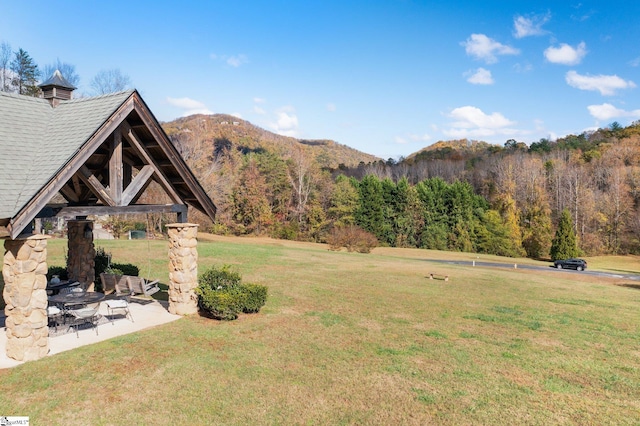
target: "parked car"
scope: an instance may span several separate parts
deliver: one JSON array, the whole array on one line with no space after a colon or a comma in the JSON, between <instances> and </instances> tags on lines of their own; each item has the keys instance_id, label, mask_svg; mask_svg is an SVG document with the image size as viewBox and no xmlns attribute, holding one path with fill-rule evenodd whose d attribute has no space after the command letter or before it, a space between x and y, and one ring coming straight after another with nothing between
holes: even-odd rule
<instances>
[{"instance_id":1,"label":"parked car","mask_svg":"<svg viewBox=\"0 0 640 426\"><path fill-rule=\"evenodd\" d=\"M571 258L569 259L558 260L554 261L554 267L561 269L574 269L580 271L587 269L587 263L585 260L577 258Z\"/></svg>"}]
</instances>

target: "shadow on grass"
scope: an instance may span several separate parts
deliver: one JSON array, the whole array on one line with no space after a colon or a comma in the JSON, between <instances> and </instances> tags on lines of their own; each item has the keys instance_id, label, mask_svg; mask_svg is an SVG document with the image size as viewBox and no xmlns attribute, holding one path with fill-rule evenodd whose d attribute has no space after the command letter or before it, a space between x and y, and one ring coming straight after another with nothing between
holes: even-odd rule
<instances>
[{"instance_id":1,"label":"shadow on grass","mask_svg":"<svg viewBox=\"0 0 640 426\"><path fill-rule=\"evenodd\" d=\"M622 283L620 284L615 284L619 286L635 289L638 290L640 290L640 284L632 283Z\"/></svg>"}]
</instances>

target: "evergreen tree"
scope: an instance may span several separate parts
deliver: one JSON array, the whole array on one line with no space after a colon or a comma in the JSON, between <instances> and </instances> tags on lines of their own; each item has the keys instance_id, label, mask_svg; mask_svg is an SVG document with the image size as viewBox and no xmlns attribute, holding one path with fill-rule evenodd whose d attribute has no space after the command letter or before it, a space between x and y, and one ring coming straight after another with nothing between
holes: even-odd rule
<instances>
[{"instance_id":1,"label":"evergreen tree","mask_svg":"<svg viewBox=\"0 0 640 426\"><path fill-rule=\"evenodd\" d=\"M37 84L40 73L37 65L29 55L27 52L20 48L15 54L15 56L10 66L11 70L13 73L13 85L19 94L31 96L36 96L39 94L40 90Z\"/></svg>"},{"instance_id":2,"label":"evergreen tree","mask_svg":"<svg viewBox=\"0 0 640 426\"><path fill-rule=\"evenodd\" d=\"M579 255L577 244L570 213L568 209L564 209L562 213L558 227L550 249L551 261L576 257Z\"/></svg>"},{"instance_id":3,"label":"evergreen tree","mask_svg":"<svg viewBox=\"0 0 640 426\"><path fill-rule=\"evenodd\" d=\"M360 202L358 207L355 212L355 216L356 224L365 230L372 233L382 241L387 241L384 237L385 219L384 211L385 207L382 184L378 177L371 175L367 175L358 183L359 198Z\"/></svg>"}]
</instances>

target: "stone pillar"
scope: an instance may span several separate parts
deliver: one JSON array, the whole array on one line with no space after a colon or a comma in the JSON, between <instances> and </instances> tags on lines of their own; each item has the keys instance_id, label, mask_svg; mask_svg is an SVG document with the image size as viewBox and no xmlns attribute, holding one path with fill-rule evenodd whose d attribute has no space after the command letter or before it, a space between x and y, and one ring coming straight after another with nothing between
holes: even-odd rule
<instances>
[{"instance_id":1,"label":"stone pillar","mask_svg":"<svg viewBox=\"0 0 640 426\"><path fill-rule=\"evenodd\" d=\"M13 240L6 239L4 243L5 251L2 274L5 284L3 294L5 304L7 344L6 353L8 357L20 361L27 361L36 360L46 356L49 351L47 307L48 303L46 291L48 266L46 261L47 255L47 235L32 235L24 234Z\"/></svg>"},{"instance_id":2,"label":"stone pillar","mask_svg":"<svg viewBox=\"0 0 640 426\"><path fill-rule=\"evenodd\" d=\"M68 251L67 268L70 281L77 281L81 283L84 288L90 291L94 291L95 271L95 249L93 241L93 222L88 220L74 220L68 222Z\"/></svg>"},{"instance_id":3,"label":"stone pillar","mask_svg":"<svg viewBox=\"0 0 640 426\"><path fill-rule=\"evenodd\" d=\"M197 263L198 259L197 244L197 224L183 223L165 225L168 231L169 241L169 287L168 291L169 305L169 312L178 315L188 315L198 313L197 296L194 290L198 285L198 274Z\"/></svg>"}]
</instances>

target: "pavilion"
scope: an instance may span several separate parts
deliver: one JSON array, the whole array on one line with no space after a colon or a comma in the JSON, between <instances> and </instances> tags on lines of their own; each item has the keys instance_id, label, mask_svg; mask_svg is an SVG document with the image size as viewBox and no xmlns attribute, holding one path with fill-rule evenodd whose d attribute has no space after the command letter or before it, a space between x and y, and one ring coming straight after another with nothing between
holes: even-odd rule
<instances>
[{"instance_id":1,"label":"pavilion","mask_svg":"<svg viewBox=\"0 0 640 426\"><path fill-rule=\"evenodd\" d=\"M101 215L116 215L138 213L176 214L176 223L169 225L169 312L181 315L197 313L197 299L193 290L197 285L197 225L187 222L188 205L214 219L216 208L137 91L132 90L94 97L72 99L74 88L57 70L52 77L40 85L44 97L38 98L0 92L0 237L5 240L3 271L8 356L19 361L39 359L48 353L47 300L47 236L33 232L33 220L40 217L68 217L68 277L90 287L95 281L93 232L93 222L87 218ZM138 199L153 181L169 196L170 204L137 204Z\"/></svg>"}]
</instances>

